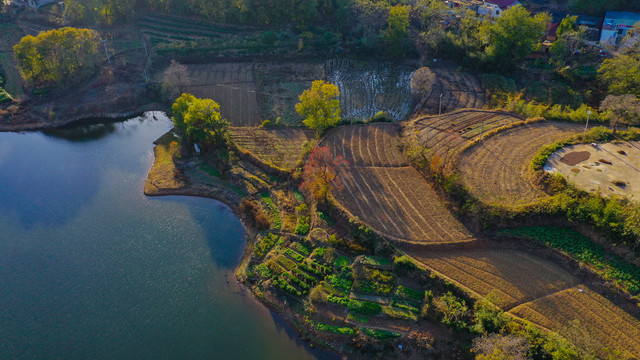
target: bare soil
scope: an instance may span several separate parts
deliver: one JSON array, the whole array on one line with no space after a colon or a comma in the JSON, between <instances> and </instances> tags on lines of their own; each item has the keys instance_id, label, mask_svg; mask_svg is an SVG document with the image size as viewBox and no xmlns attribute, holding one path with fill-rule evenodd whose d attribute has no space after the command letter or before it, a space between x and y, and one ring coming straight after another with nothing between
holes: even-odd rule
<instances>
[{"instance_id":1,"label":"bare soil","mask_svg":"<svg viewBox=\"0 0 640 360\"><path fill-rule=\"evenodd\" d=\"M585 144L569 146L559 150L550 156L544 170L561 173L566 179L585 191L598 192L605 196L621 196L636 201L640 200L640 142L627 142L619 141L617 142L593 145ZM570 162L562 161L568 157L573 157ZM572 154L583 154L579 158Z\"/></svg>"}]
</instances>

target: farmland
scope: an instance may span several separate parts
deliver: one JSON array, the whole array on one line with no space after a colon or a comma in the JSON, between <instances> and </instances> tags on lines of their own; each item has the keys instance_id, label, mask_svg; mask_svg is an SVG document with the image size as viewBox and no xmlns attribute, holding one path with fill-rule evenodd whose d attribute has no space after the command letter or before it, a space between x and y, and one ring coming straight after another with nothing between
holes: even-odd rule
<instances>
[{"instance_id":1,"label":"farmland","mask_svg":"<svg viewBox=\"0 0 640 360\"><path fill-rule=\"evenodd\" d=\"M533 323L557 332L578 344L584 344L591 347L588 351L601 355L605 355L602 350L608 348L621 351L625 358L632 358L640 354L640 322L600 295L585 286L581 285L520 305L509 312L519 317L527 319Z\"/></svg>"},{"instance_id":2,"label":"farmland","mask_svg":"<svg viewBox=\"0 0 640 360\"><path fill-rule=\"evenodd\" d=\"M185 87L186 92L190 93L197 97L213 99L220 104L222 115L235 126L252 126L258 124L258 111L256 93L255 75L252 63L224 63L220 64L198 65L188 65L189 80Z\"/></svg>"},{"instance_id":3,"label":"farmland","mask_svg":"<svg viewBox=\"0 0 640 360\"><path fill-rule=\"evenodd\" d=\"M312 81L320 79L325 79L325 64L322 62L291 62L277 63L267 62L265 63L256 63L256 75L257 85L259 90L258 95L259 114L261 120L270 120L274 122L280 117L280 123L290 125L298 125L303 121L295 111L295 106L301 93L306 89L311 87Z\"/></svg>"},{"instance_id":4,"label":"farmland","mask_svg":"<svg viewBox=\"0 0 640 360\"><path fill-rule=\"evenodd\" d=\"M373 124L362 126L347 126L336 129L322 141L321 145L330 147L334 154L343 156L349 164L341 176L344 185L336 197L351 213L360 218L376 230L395 240L423 243L434 243L465 241L473 238L464 226L450 214L433 189L419 173L408 165L397 145L399 127L391 124Z\"/></svg>"},{"instance_id":5,"label":"farmland","mask_svg":"<svg viewBox=\"0 0 640 360\"><path fill-rule=\"evenodd\" d=\"M244 56L268 53L277 54L284 54L296 49L297 40L293 37L283 39L275 39L273 43L264 43L264 31L258 31L252 28L223 25L210 22L179 17L154 14L147 14L136 21L141 33L146 36L154 50L160 54L171 54L181 56L187 55L191 57L204 59L209 55L219 57L231 57Z\"/></svg>"},{"instance_id":6,"label":"farmland","mask_svg":"<svg viewBox=\"0 0 640 360\"><path fill-rule=\"evenodd\" d=\"M581 126L574 124L547 122L529 124L510 129L484 140L468 149L461 154L458 168L464 184L474 196L487 203L505 205L527 204L546 197L545 193L540 190L533 184L529 174L530 163L538 150L544 145L580 133Z\"/></svg>"},{"instance_id":7,"label":"farmland","mask_svg":"<svg viewBox=\"0 0 640 360\"><path fill-rule=\"evenodd\" d=\"M432 269L482 296L494 293L503 308L507 309L528 301L563 290L578 284L578 279L553 263L517 250L490 248L483 249L440 251L416 254L417 259Z\"/></svg>"},{"instance_id":8,"label":"farmland","mask_svg":"<svg viewBox=\"0 0 640 360\"><path fill-rule=\"evenodd\" d=\"M415 66L384 63L355 61L340 59L327 62L327 81L337 85L341 93L340 99L342 108L342 117L348 119L368 119L380 111L387 113L396 121L406 119L413 109L410 86L411 74L415 70Z\"/></svg>"},{"instance_id":9,"label":"farmland","mask_svg":"<svg viewBox=\"0 0 640 360\"><path fill-rule=\"evenodd\" d=\"M454 68L445 66L446 67L435 67L431 68L436 77L434 83L429 92L425 94L421 102L421 106L418 112L429 114L436 114L450 112L457 109L470 108L482 108L485 104L485 95L479 80L474 76L468 73L458 71ZM439 98L442 94L442 99Z\"/></svg>"},{"instance_id":10,"label":"farmland","mask_svg":"<svg viewBox=\"0 0 640 360\"><path fill-rule=\"evenodd\" d=\"M420 117L408 123L405 128L405 136L414 138L421 145L431 150L431 154L439 156L445 164L451 164L460 150L470 143L477 140L485 133L491 130L523 121L519 116L509 113L495 111L475 110L465 109L439 116L430 116Z\"/></svg>"},{"instance_id":11,"label":"farmland","mask_svg":"<svg viewBox=\"0 0 640 360\"><path fill-rule=\"evenodd\" d=\"M231 129L231 137L236 145L242 149L250 152L256 156L262 161L272 164L283 169L290 170L301 160L302 150L307 142L313 138L314 132L308 129L286 128L269 129L250 127L235 127Z\"/></svg>"}]
</instances>

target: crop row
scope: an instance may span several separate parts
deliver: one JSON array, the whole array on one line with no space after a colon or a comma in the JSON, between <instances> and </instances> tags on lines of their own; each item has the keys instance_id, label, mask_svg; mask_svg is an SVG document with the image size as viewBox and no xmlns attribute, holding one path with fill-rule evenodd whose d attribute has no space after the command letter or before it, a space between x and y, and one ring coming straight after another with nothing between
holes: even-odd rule
<instances>
[{"instance_id":1,"label":"crop row","mask_svg":"<svg viewBox=\"0 0 640 360\"><path fill-rule=\"evenodd\" d=\"M579 286L519 306L510 311L514 315L526 318L532 322L562 333L573 341L585 341L597 344L596 349L608 348L622 351L625 357L630 356L637 356L640 352L640 322L603 297L587 288ZM589 323L588 327L582 326Z\"/></svg>"},{"instance_id":2,"label":"crop row","mask_svg":"<svg viewBox=\"0 0 640 360\"><path fill-rule=\"evenodd\" d=\"M448 242L469 239L470 235L463 226L448 211L440 201L432 188L415 170L409 167L401 168L350 168L348 172L343 172L342 177L344 188L338 195L339 200L353 213L378 231L396 238L424 242Z\"/></svg>"},{"instance_id":3,"label":"crop row","mask_svg":"<svg viewBox=\"0 0 640 360\"><path fill-rule=\"evenodd\" d=\"M548 122L532 124L511 129L503 132L484 140L461 154L458 168L462 176L463 182L474 196L487 203L506 205L529 203L547 197L544 193L534 186L529 176L529 165L539 148L556 140L574 135L580 131L579 127L573 124L559 124Z\"/></svg>"},{"instance_id":4,"label":"crop row","mask_svg":"<svg viewBox=\"0 0 640 360\"><path fill-rule=\"evenodd\" d=\"M567 253L583 262L596 268L596 271L606 279L613 282L634 294L640 293L640 268L626 262L619 256L607 253L602 246L596 244L586 237L570 229L553 227L530 227L528 228L518 228L503 230L504 233L521 236L525 236L544 244L555 248Z\"/></svg>"},{"instance_id":5,"label":"crop row","mask_svg":"<svg viewBox=\"0 0 640 360\"><path fill-rule=\"evenodd\" d=\"M431 268L443 274L479 294L483 296L493 292L497 295L503 307L508 308L529 300L562 290L578 283L576 278L556 265L547 261L516 250L483 249L471 251L444 251L421 257L418 259Z\"/></svg>"},{"instance_id":6,"label":"crop row","mask_svg":"<svg viewBox=\"0 0 640 360\"><path fill-rule=\"evenodd\" d=\"M407 166L408 164L398 146L398 139L396 134L399 129L397 125L384 123L375 123L362 126L347 126L339 128L335 130L323 140L322 146L328 146L336 155L340 155L347 161L349 165L358 166L381 166L385 167L390 166Z\"/></svg>"}]
</instances>

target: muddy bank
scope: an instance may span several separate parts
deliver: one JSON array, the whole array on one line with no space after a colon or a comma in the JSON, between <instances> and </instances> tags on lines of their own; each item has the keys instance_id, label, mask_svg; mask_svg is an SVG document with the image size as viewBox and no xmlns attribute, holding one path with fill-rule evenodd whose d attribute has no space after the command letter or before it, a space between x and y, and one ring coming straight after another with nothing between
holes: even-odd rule
<instances>
[{"instance_id":1,"label":"muddy bank","mask_svg":"<svg viewBox=\"0 0 640 360\"><path fill-rule=\"evenodd\" d=\"M82 124L100 122L114 122L128 119L149 111L170 111L169 107L159 101L156 91L151 87L144 85L119 82L103 86L91 85L83 88L67 96L56 98L44 103L38 103L38 100L29 100L19 104L9 106L5 109L0 109L0 131L4 132L17 131L30 131L54 128L72 124Z\"/></svg>"}]
</instances>

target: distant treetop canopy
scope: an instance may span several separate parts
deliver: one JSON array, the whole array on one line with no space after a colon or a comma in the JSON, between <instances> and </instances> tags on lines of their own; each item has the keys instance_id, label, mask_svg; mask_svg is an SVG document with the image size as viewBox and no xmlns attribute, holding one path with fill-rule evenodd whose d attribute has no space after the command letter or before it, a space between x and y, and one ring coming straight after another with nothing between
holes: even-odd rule
<instances>
[{"instance_id":1,"label":"distant treetop canopy","mask_svg":"<svg viewBox=\"0 0 640 360\"><path fill-rule=\"evenodd\" d=\"M94 73L96 68L98 48L100 38L96 31L85 29L79 29L67 27L57 30L42 32L36 36L27 35L13 48L21 74L28 83L35 86L67 86L83 80Z\"/></svg>"}]
</instances>

